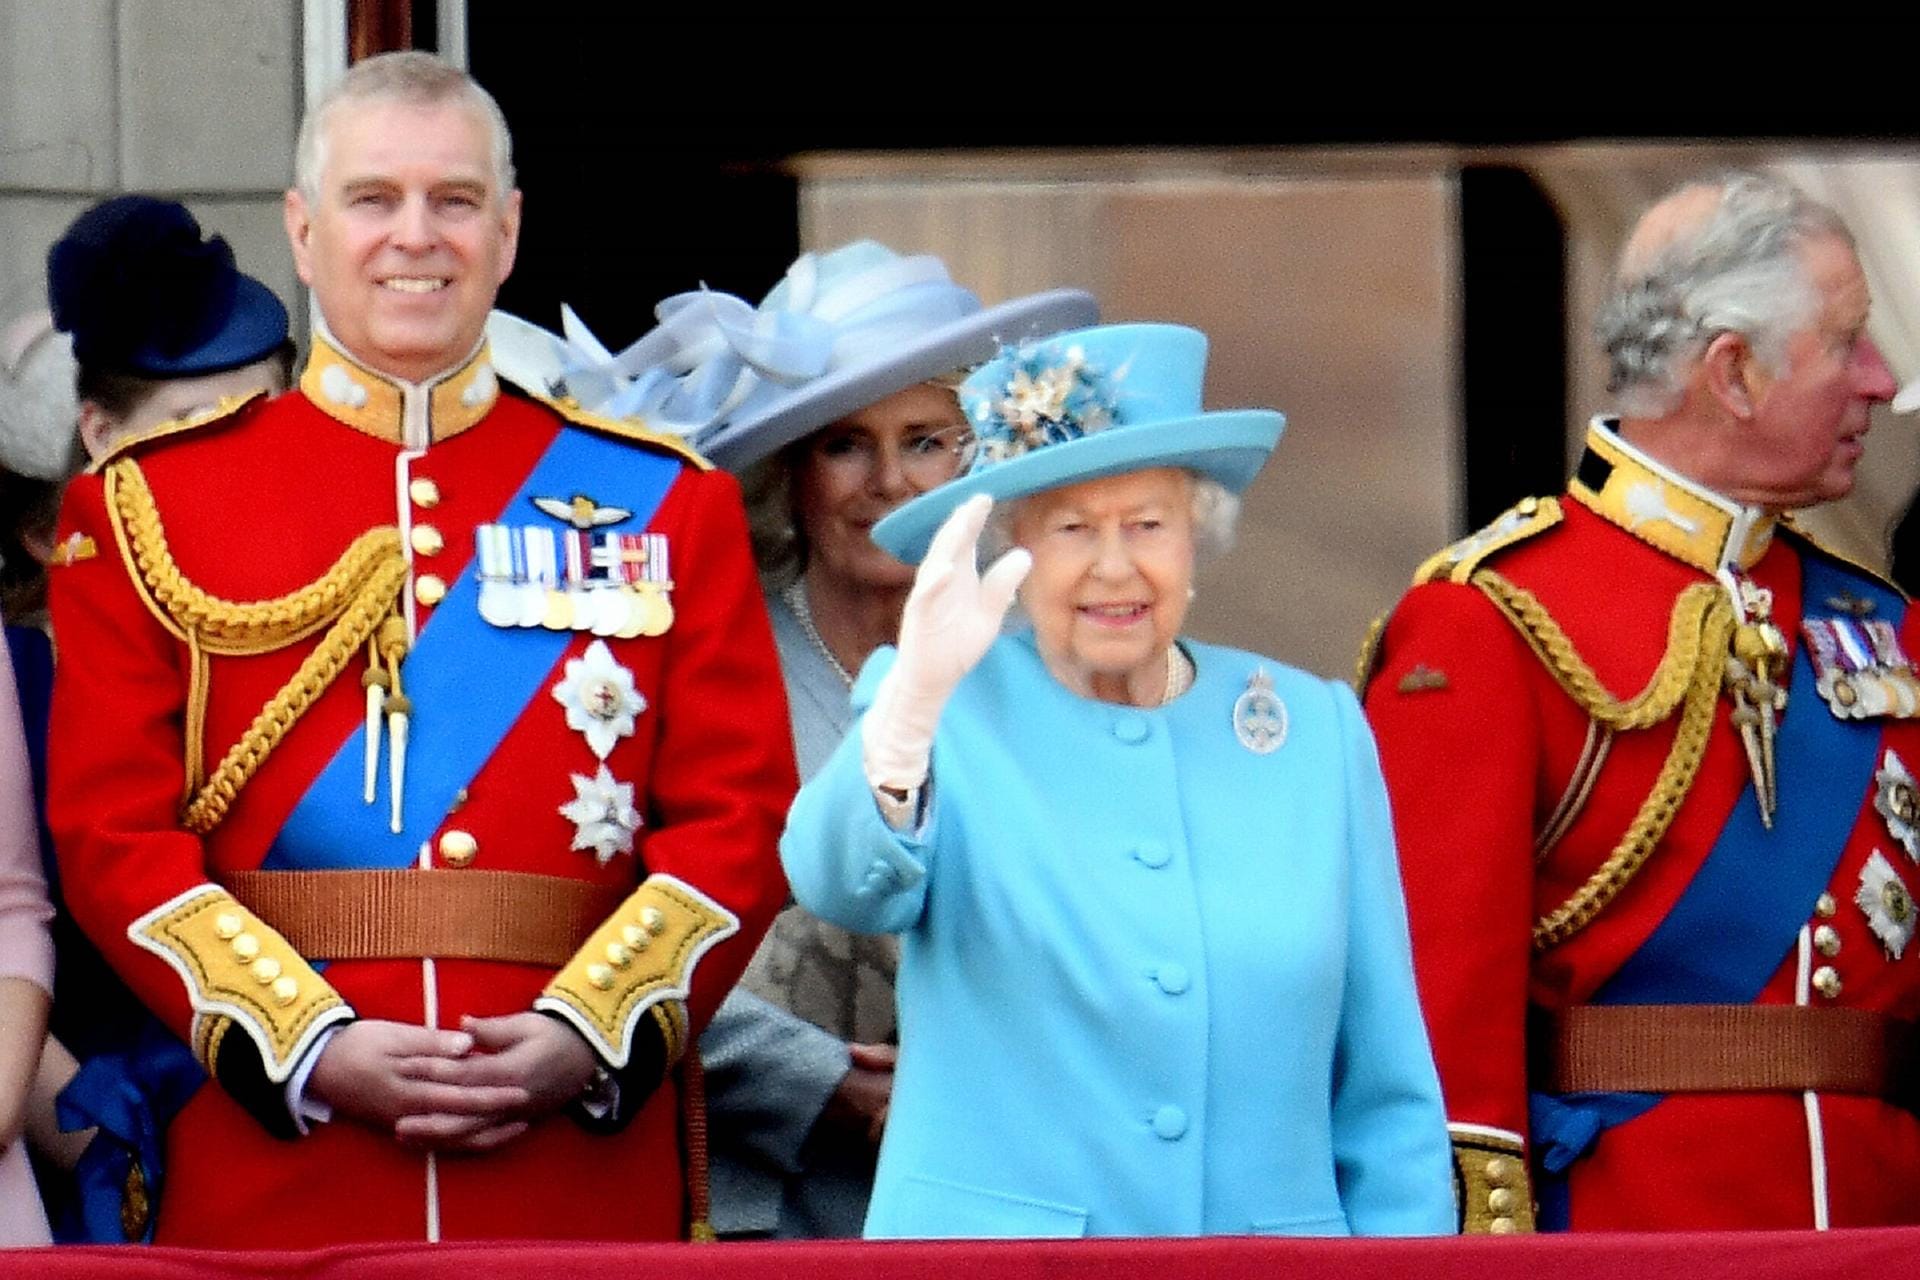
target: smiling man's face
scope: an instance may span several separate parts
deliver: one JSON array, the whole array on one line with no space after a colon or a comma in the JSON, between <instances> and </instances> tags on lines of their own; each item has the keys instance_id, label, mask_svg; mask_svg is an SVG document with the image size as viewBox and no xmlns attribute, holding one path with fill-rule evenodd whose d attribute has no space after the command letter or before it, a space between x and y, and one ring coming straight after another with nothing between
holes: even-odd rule
<instances>
[{"instance_id":1,"label":"smiling man's face","mask_svg":"<svg viewBox=\"0 0 1920 1280\"><path fill-rule=\"evenodd\" d=\"M405 381L424 381L464 361L477 345L498 290L513 266L519 227L520 192L502 192L492 165L489 128L479 110L457 100L426 104L376 99L339 104L325 122L323 161L314 200L296 189L286 196L286 223L298 274L311 288L332 337L348 354L371 369Z\"/></svg>"}]
</instances>

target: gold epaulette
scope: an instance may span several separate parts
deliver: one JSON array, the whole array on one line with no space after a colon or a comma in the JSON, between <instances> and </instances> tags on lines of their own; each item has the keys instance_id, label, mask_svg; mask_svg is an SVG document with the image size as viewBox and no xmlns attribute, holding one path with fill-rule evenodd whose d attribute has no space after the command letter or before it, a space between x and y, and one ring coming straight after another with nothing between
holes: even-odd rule
<instances>
[{"instance_id":1,"label":"gold epaulette","mask_svg":"<svg viewBox=\"0 0 1920 1280\"><path fill-rule=\"evenodd\" d=\"M1462 1234L1496 1234L1531 1233L1535 1228L1535 1217L1523 1144L1517 1134L1476 1125L1449 1125Z\"/></svg>"},{"instance_id":2,"label":"gold epaulette","mask_svg":"<svg viewBox=\"0 0 1920 1280\"><path fill-rule=\"evenodd\" d=\"M212 1075L222 1040L237 1023L255 1043L268 1079L283 1084L315 1037L328 1026L353 1016L343 999L283 938L217 886L207 885L192 889L133 922L126 930L131 941L163 958L184 980L195 1015L191 1047L197 1059Z\"/></svg>"},{"instance_id":3,"label":"gold epaulette","mask_svg":"<svg viewBox=\"0 0 1920 1280\"><path fill-rule=\"evenodd\" d=\"M115 540L132 583L153 616L188 648L190 669L184 747L186 785L181 822L201 835L218 826L241 789L291 727L336 678L393 611L407 580L408 567L398 528L378 526L359 536L320 578L285 595L266 600L237 602L214 597L187 577L173 557L153 493L135 459L122 457L105 470L105 501ZM203 777L209 655L248 655L276 652L324 628L328 629L291 678L263 708L209 776Z\"/></svg>"},{"instance_id":4,"label":"gold epaulette","mask_svg":"<svg viewBox=\"0 0 1920 1280\"><path fill-rule=\"evenodd\" d=\"M606 1063L617 1069L628 1065L637 1019L651 1011L663 1034L668 1064L675 1062L688 1043L688 1025L684 1002L689 994L693 970L707 949L738 932L738 917L697 889L670 875L650 875L611 917L596 930L535 1002L535 1007L561 1015L577 1028Z\"/></svg>"},{"instance_id":5,"label":"gold epaulette","mask_svg":"<svg viewBox=\"0 0 1920 1280\"><path fill-rule=\"evenodd\" d=\"M1522 500L1484 528L1438 552L1420 565L1414 576L1414 585L1439 581L1466 582L1485 560L1501 550L1546 531L1561 522L1563 515L1558 499L1529 497Z\"/></svg>"},{"instance_id":6,"label":"gold epaulette","mask_svg":"<svg viewBox=\"0 0 1920 1280\"><path fill-rule=\"evenodd\" d=\"M157 441L205 429L212 426L229 424L237 420L241 409L269 394L262 389L242 395L221 397L211 409L183 418L162 422L144 431L130 435L114 442L106 453L88 466L87 473L98 473L129 452L140 450Z\"/></svg>"},{"instance_id":7,"label":"gold epaulette","mask_svg":"<svg viewBox=\"0 0 1920 1280\"><path fill-rule=\"evenodd\" d=\"M524 388L520 388L533 399L545 405L570 422L593 431L662 450L675 455L701 471L713 470L713 464L697 451L683 437L647 428L642 421L610 418L587 411L572 397L554 398Z\"/></svg>"}]
</instances>

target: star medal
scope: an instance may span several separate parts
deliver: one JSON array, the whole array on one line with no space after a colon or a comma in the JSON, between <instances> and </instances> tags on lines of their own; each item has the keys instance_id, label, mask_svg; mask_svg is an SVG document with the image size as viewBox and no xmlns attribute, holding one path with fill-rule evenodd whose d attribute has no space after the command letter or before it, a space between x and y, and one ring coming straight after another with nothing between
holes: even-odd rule
<instances>
[{"instance_id":1,"label":"star medal","mask_svg":"<svg viewBox=\"0 0 1920 1280\"><path fill-rule=\"evenodd\" d=\"M602 763L593 778L577 773L570 775L576 794L574 799L558 807L558 812L574 824L576 829L571 845L573 850L591 850L602 866L620 853L632 853L636 834L644 822L634 803L634 786L616 780Z\"/></svg>"},{"instance_id":2,"label":"star medal","mask_svg":"<svg viewBox=\"0 0 1920 1280\"><path fill-rule=\"evenodd\" d=\"M1288 730L1288 715L1284 704L1275 692L1271 678L1261 666L1249 679L1247 687L1234 703L1232 717L1236 739L1249 751L1259 755L1271 754L1285 742Z\"/></svg>"},{"instance_id":3,"label":"star medal","mask_svg":"<svg viewBox=\"0 0 1920 1280\"><path fill-rule=\"evenodd\" d=\"M1875 775L1876 789L1873 806L1882 816L1889 832L1905 852L1911 861L1920 862L1920 788L1900 757L1893 750L1886 750L1880 770Z\"/></svg>"},{"instance_id":4,"label":"star medal","mask_svg":"<svg viewBox=\"0 0 1920 1280\"><path fill-rule=\"evenodd\" d=\"M1866 916L1870 929L1880 941L1889 958L1897 961L1914 934L1916 922L1915 903L1890 861L1876 849L1862 869L1855 902Z\"/></svg>"},{"instance_id":5,"label":"star medal","mask_svg":"<svg viewBox=\"0 0 1920 1280\"><path fill-rule=\"evenodd\" d=\"M637 689L632 671L618 663L603 640L594 640L579 658L565 662L563 679L551 689L552 696L565 710L568 727L583 734L594 755L604 762L619 739L633 735L637 716L645 711L649 703Z\"/></svg>"}]
</instances>

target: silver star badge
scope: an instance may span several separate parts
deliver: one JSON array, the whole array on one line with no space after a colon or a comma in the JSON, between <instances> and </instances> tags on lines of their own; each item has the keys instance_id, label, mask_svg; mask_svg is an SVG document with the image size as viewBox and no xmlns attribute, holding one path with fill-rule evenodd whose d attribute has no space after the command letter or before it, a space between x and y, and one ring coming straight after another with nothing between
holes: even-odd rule
<instances>
[{"instance_id":1,"label":"silver star badge","mask_svg":"<svg viewBox=\"0 0 1920 1280\"><path fill-rule=\"evenodd\" d=\"M558 807L559 814L575 824L577 830L570 847L575 850L592 850L601 865L606 865L616 854L633 852L635 834L643 824L643 818L634 806L633 784L617 782L603 763L593 779L577 773L570 776L577 795L575 799Z\"/></svg>"},{"instance_id":2,"label":"silver star badge","mask_svg":"<svg viewBox=\"0 0 1920 1280\"><path fill-rule=\"evenodd\" d=\"M597 758L604 761L620 738L630 736L635 730L636 717L647 709L647 700L637 689L632 671L617 662L604 640L595 640L579 658L566 662L562 681L551 689L552 697L565 708L568 727L582 733Z\"/></svg>"},{"instance_id":3,"label":"silver star badge","mask_svg":"<svg viewBox=\"0 0 1920 1280\"><path fill-rule=\"evenodd\" d=\"M1897 960L1914 935L1916 924L1916 909L1912 898L1890 861L1876 849L1863 868L1855 901L1866 916L1870 929L1880 941L1890 959Z\"/></svg>"},{"instance_id":4,"label":"silver star badge","mask_svg":"<svg viewBox=\"0 0 1920 1280\"><path fill-rule=\"evenodd\" d=\"M1920 862L1920 789L1913 776L1895 752L1887 750L1882 765L1875 775L1876 787L1874 807L1882 816L1889 832L1912 861Z\"/></svg>"}]
</instances>

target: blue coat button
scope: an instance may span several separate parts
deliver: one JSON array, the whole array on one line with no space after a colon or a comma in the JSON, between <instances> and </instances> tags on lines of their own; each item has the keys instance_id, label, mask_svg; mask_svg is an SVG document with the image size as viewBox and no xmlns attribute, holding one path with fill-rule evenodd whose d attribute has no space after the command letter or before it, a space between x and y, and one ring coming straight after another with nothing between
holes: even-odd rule
<instances>
[{"instance_id":1,"label":"blue coat button","mask_svg":"<svg viewBox=\"0 0 1920 1280\"><path fill-rule=\"evenodd\" d=\"M1160 989L1168 995L1180 995L1190 988L1190 975L1185 966L1177 963L1168 963L1159 966L1155 973L1155 980Z\"/></svg>"},{"instance_id":2,"label":"blue coat button","mask_svg":"<svg viewBox=\"0 0 1920 1280\"><path fill-rule=\"evenodd\" d=\"M1151 735L1151 725L1145 716L1132 712L1124 712L1116 715L1112 723L1112 732L1119 741L1129 744L1138 744L1145 741Z\"/></svg>"},{"instance_id":3,"label":"blue coat button","mask_svg":"<svg viewBox=\"0 0 1920 1280\"><path fill-rule=\"evenodd\" d=\"M1162 843L1155 841L1144 841L1133 849L1133 857L1146 867L1157 869L1167 865L1171 857L1170 850Z\"/></svg>"},{"instance_id":4,"label":"blue coat button","mask_svg":"<svg viewBox=\"0 0 1920 1280\"><path fill-rule=\"evenodd\" d=\"M1153 1117L1152 1126L1155 1134L1163 1140L1172 1141L1180 1139L1186 1131L1188 1122L1186 1113L1179 1106L1167 1105L1159 1108Z\"/></svg>"}]
</instances>

